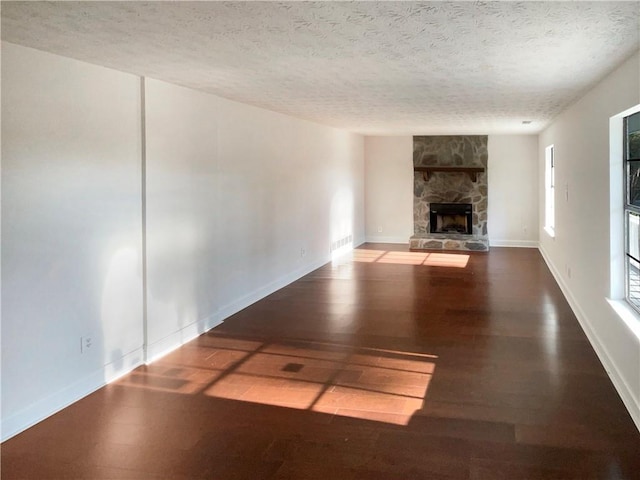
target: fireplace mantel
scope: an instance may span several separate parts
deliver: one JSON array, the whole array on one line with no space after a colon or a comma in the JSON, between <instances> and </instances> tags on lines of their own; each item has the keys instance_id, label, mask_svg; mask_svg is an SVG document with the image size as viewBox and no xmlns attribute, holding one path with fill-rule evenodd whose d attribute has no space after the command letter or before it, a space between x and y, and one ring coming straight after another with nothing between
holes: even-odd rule
<instances>
[{"instance_id":1,"label":"fireplace mantel","mask_svg":"<svg viewBox=\"0 0 640 480\"><path fill-rule=\"evenodd\" d=\"M450 166L414 166L414 172L422 172L424 177L425 181L428 180L430 174L435 172L454 173L466 173L474 183L477 179L477 174L485 171L485 167L472 167Z\"/></svg>"}]
</instances>

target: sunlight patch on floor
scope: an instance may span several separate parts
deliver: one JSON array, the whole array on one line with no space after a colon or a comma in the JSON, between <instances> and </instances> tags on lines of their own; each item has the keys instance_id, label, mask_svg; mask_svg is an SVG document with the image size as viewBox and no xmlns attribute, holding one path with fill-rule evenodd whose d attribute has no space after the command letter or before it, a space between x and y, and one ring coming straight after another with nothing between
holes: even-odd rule
<instances>
[{"instance_id":1,"label":"sunlight patch on floor","mask_svg":"<svg viewBox=\"0 0 640 480\"><path fill-rule=\"evenodd\" d=\"M438 267L465 268L467 265L470 257L468 254L450 253L407 252L361 249L353 250L352 259L354 262L367 263L375 263L432 266Z\"/></svg>"},{"instance_id":2,"label":"sunlight patch on floor","mask_svg":"<svg viewBox=\"0 0 640 480\"><path fill-rule=\"evenodd\" d=\"M158 391L194 395L202 394L210 397L318 412L363 419L406 425L416 410L422 407L435 367L436 355L362 347L346 347L336 344L308 342L249 342L245 340L204 336L197 346L186 346L148 366L142 367L120 381L120 385Z\"/></svg>"}]
</instances>

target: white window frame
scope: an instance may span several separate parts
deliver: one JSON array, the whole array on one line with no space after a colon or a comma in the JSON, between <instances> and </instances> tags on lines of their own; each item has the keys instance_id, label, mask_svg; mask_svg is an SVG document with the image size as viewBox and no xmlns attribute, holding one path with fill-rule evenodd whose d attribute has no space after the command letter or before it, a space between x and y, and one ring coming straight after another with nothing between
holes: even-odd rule
<instances>
[{"instance_id":1,"label":"white window frame","mask_svg":"<svg viewBox=\"0 0 640 480\"><path fill-rule=\"evenodd\" d=\"M609 182L610 202L610 290L607 301L618 316L627 326L634 335L640 340L640 314L627 299L626 284L627 284L626 255L627 242L625 213L626 195L625 185L627 180L624 146L625 131L624 126L624 118L640 111L640 104L639 104L610 118L609 140L610 154L609 160L610 168Z\"/></svg>"},{"instance_id":2,"label":"white window frame","mask_svg":"<svg viewBox=\"0 0 640 480\"><path fill-rule=\"evenodd\" d=\"M623 201L624 246L625 258L625 300L640 314L640 273L638 269L640 265L640 252L638 248L640 241L638 234L640 223L640 206L630 203L629 198L629 183L631 179L629 170L632 162L637 165L638 159L630 159L628 154L627 121L631 116L640 115L640 111L623 117L623 190L624 194Z\"/></svg>"}]
</instances>

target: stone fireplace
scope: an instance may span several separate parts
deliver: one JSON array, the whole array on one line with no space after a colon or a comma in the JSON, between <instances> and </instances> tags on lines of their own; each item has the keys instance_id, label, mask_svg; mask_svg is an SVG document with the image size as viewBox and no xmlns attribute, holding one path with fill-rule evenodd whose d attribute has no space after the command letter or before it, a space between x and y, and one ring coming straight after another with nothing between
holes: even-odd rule
<instances>
[{"instance_id":1,"label":"stone fireplace","mask_svg":"<svg viewBox=\"0 0 640 480\"><path fill-rule=\"evenodd\" d=\"M485 251L489 249L487 230L487 136L414 136L414 234L410 239L410 248L414 250L431 249Z\"/></svg>"}]
</instances>

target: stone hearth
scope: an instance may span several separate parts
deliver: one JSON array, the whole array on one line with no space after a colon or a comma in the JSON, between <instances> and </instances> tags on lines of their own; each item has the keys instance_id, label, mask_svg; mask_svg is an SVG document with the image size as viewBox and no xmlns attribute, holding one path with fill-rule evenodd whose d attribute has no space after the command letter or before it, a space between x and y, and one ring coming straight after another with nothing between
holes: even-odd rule
<instances>
[{"instance_id":1,"label":"stone hearth","mask_svg":"<svg viewBox=\"0 0 640 480\"><path fill-rule=\"evenodd\" d=\"M410 248L416 250L429 249L485 251L489 248L487 229L487 136L415 136L414 141L414 167L423 170L427 167L437 167L427 175L422 171L414 171L414 234L410 239ZM473 206L473 223L471 235L430 233L430 203L467 203ZM462 171L466 167L484 170L479 173L471 175Z\"/></svg>"}]
</instances>

